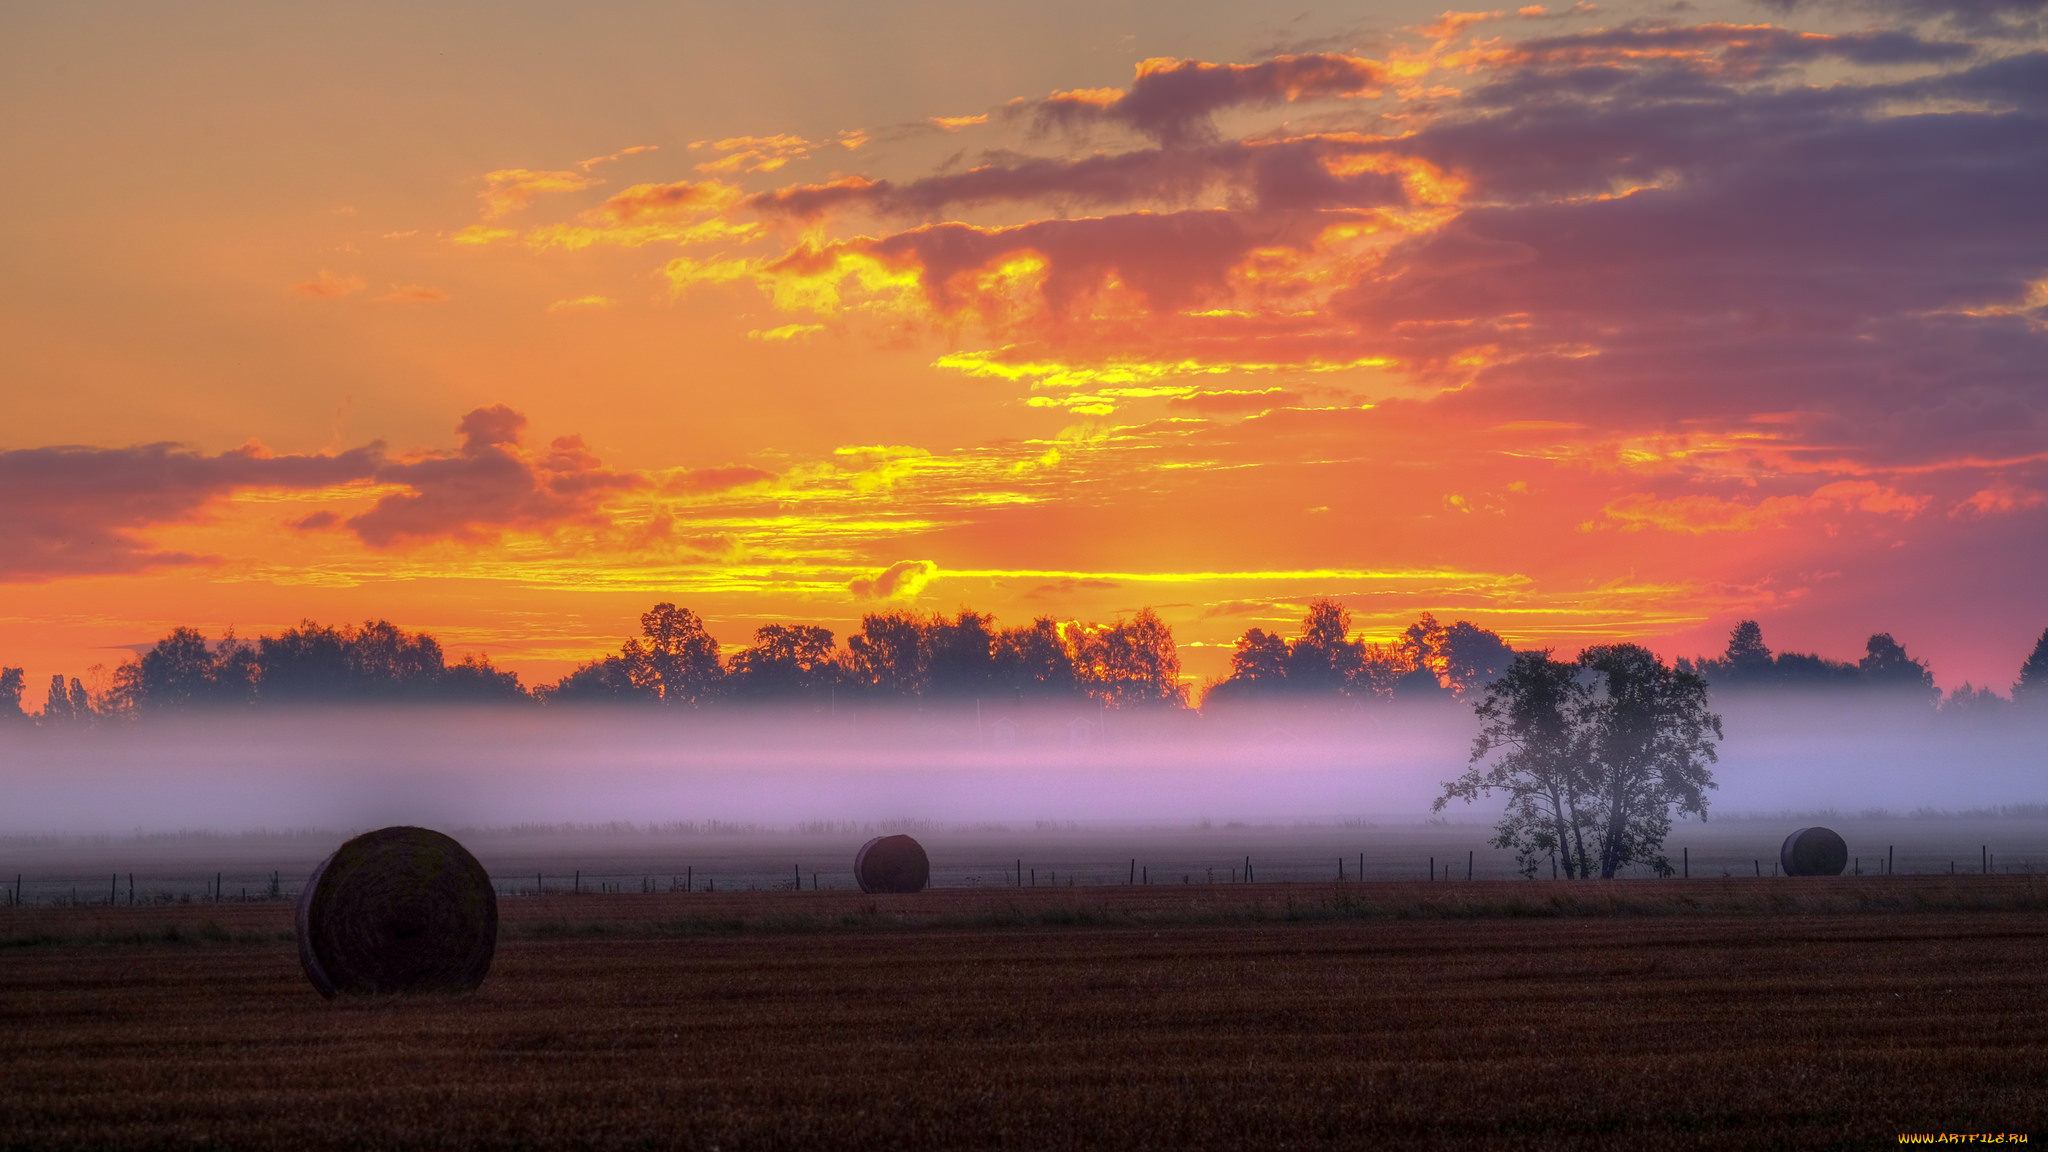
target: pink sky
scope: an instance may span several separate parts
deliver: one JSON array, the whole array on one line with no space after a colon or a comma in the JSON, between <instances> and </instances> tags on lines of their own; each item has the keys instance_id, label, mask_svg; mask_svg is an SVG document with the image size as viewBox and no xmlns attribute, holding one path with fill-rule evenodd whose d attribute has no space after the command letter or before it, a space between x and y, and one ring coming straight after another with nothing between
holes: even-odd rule
<instances>
[{"instance_id":1,"label":"pink sky","mask_svg":"<svg viewBox=\"0 0 2048 1152\"><path fill-rule=\"evenodd\" d=\"M863 612L898 607L1105 620L1151 605L1174 627L1191 677L1216 676L1246 626L1292 628L1311 597L1343 599L1368 638L1386 638L1423 611L1475 620L1525 647L1637 638L1670 655L1718 650L1735 619L1759 618L1771 645L1854 659L1868 633L1889 630L1949 685L2008 686L2048 616L2048 74L2040 4L1913 3L1607 6L1452 14L1413 5L1279 21L1236 5L600 5L548 13L469 6L13 6L0 16L0 135L16 177L0 185L0 663L77 674L181 625L254 634L298 621L387 617L542 680L614 644L654 600L692 606L729 645L770 619L852 629Z\"/></svg>"}]
</instances>

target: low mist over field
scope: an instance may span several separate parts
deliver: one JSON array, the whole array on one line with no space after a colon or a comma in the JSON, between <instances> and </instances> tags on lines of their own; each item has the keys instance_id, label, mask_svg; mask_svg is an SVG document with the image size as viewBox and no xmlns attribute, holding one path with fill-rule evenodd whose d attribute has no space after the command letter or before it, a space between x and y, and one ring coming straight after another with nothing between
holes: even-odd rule
<instances>
[{"instance_id":1,"label":"low mist over field","mask_svg":"<svg viewBox=\"0 0 2048 1152\"><path fill-rule=\"evenodd\" d=\"M1463 769L1476 723L1467 707L1435 702L1330 709L1247 705L1221 715L955 706L942 710L749 711L675 716L618 710L327 709L239 716L208 714L84 730L17 728L0 733L0 836L306 828L343 829L406 822L453 827L503 827L525 823L728 822L786 829L806 822L915 820L952 825L1054 821L1104 826L1423 820L1444 782ZM1716 699L1726 725L1710 815L1797 810L1958 810L2048 802L2048 721L2018 710L1962 715L1823 694ZM1447 810L1451 820L1492 821L1498 808L1487 803Z\"/></svg>"}]
</instances>

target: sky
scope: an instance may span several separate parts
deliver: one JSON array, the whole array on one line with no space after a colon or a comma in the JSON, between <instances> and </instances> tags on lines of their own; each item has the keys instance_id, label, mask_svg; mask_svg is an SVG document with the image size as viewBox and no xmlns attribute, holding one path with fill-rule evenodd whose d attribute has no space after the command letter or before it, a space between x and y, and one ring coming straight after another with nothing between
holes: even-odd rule
<instances>
[{"instance_id":1,"label":"sky","mask_svg":"<svg viewBox=\"0 0 2048 1152\"><path fill-rule=\"evenodd\" d=\"M2009 686L2048 614L2048 6L2041 0L1605 4L1448 13L1432 4L873 3L170 5L14 3L0 16L0 590L0 662L46 677L118 662L178 624L251 635L296 624L386 618L545 681L616 644L656 600L692 607L730 647L770 620L854 630L862 613L901 609L1108 621L1150 605L1174 628L1191 681L1222 674L1244 628L1292 629L1312 597L1342 599L1364 638L1389 638L1424 610L1493 627L1521 648L1635 639L1669 656L1718 651L1736 619L1758 618L1770 645L1854 659L1877 630L1932 664L1940 683Z\"/></svg>"}]
</instances>

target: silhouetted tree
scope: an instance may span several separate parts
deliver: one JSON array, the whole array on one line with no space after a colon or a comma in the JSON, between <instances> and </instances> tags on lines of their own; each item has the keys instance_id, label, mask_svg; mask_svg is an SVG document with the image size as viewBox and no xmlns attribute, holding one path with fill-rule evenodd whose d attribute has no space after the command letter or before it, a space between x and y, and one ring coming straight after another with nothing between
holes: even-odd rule
<instances>
[{"instance_id":1,"label":"silhouetted tree","mask_svg":"<svg viewBox=\"0 0 2048 1152\"><path fill-rule=\"evenodd\" d=\"M619 655L610 655L582 665L553 684L537 687L536 694L546 703L593 703L658 702L659 696L653 684L636 678L631 662ZM637 643L629 641L628 647L637 647Z\"/></svg>"},{"instance_id":2,"label":"silhouetted tree","mask_svg":"<svg viewBox=\"0 0 2048 1152\"><path fill-rule=\"evenodd\" d=\"M924 644L927 655L927 693L934 696L985 697L997 693L996 656L998 636L993 617L963 609L952 622L936 617L927 623Z\"/></svg>"},{"instance_id":3,"label":"silhouetted tree","mask_svg":"<svg viewBox=\"0 0 2048 1152\"><path fill-rule=\"evenodd\" d=\"M257 643L261 680L259 691L264 701L278 703L340 700L348 697L352 676L348 637L340 630L308 619L276 636L261 636Z\"/></svg>"},{"instance_id":4,"label":"silhouetted tree","mask_svg":"<svg viewBox=\"0 0 2048 1152\"><path fill-rule=\"evenodd\" d=\"M1129 622L1120 620L1114 626L1082 628L1077 642L1076 669L1089 694L1110 706L1121 708L1151 705L1184 706L1186 699L1185 688L1179 683L1180 663L1170 628L1149 607L1140 610Z\"/></svg>"},{"instance_id":5,"label":"silhouetted tree","mask_svg":"<svg viewBox=\"0 0 2048 1152\"><path fill-rule=\"evenodd\" d=\"M995 655L997 682L1018 699L1029 698L1043 700L1078 697L1080 693L1077 681L1073 647L1068 638L1071 630L1049 617L1039 617L1028 626L1005 630L1000 634Z\"/></svg>"},{"instance_id":6,"label":"silhouetted tree","mask_svg":"<svg viewBox=\"0 0 2048 1152\"><path fill-rule=\"evenodd\" d=\"M177 627L139 658L130 688L133 704L139 712L178 710L212 702L214 695L214 658L202 634L190 627Z\"/></svg>"},{"instance_id":7,"label":"silhouetted tree","mask_svg":"<svg viewBox=\"0 0 2048 1152\"><path fill-rule=\"evenodd\" d=\"M1282 636L1254 626L1238 638L1232 657L1232 671L1227 680L1211 687L1204 697L1204 707L1230 700L1257 697L1269 697L1289 689L1290 644Z\"/></svg>"},{"instance_id":8,"label":"silhouetted tree","mask_svg":"<svg viewBox=\"0 0 2048 1152\"><path fill-rule=\"evenodd\" d=\"M1229 678L1210 686L1203 699L1203 707L1240 700L1291 695L1304 698L1339 695L1358 698L1443 699L1475 689L1504 672L1513 656L1511 648L1496 634L1461 620L1446 628L1427 613L1390 648L1349 639L1351 614L1336 600L1320 599L1311 602L1298 637L1291 642L1257 627L1249 630L1238 640Z\"/></svg>"},{"instance_id":9,"label":"silhouetted tree","mask_svg":"<svg viewBox=\"0 0 2048 1152\"><path fill-rule=\"evenodd\" d=\"M1498 634L1464 621L1458 621L1447 627L1439 623L1432 614L1426 613L1403 633L1400 647L1413 667L1427 669L1437 674L1442 685L1462 697L1482 688L1509 668L1514 652ZM1410 684L1411 691L1421 685Z\"/></svg>"},{"instance_id":10,"label":"silhouetted tree","mask_svg":"<svg viewBox=\"0 0 2048 1152\"><path fill-rule=\"evenodd\" d=\"M1887 632L1871 635L1866 646L1866 656L1857 664L1862 683L1870 687L1897 692L1931 704L1940 699L1931 672L1922 662L1913 659Z\"/></svg>"},{"instance_id":11,"label":"silhouetted tree","mask_svg":"<svg viewBox=\"0 0 2048 1152\"><path fill-rule=\"evenodd\" d=\"M1989 687L1977 688L1966 680L1939 703L1939 710L1944 716L1976 718L1999 712L2012 706L2012 702Z\"/></svg>"},{"instance_id":12,"label":"silhouetted tree","mask_svg":"<svg viewBox=\"0 0 2048 1152\"><path fill-rule=\"evenodd\" d=\"M817 626L768 624L756 629L753 645L734 654L727 662L727 685L735 696L766 699L800 697L829 689L839 681L841 671L832 631Z\"/></svg>"},{"instance_id":13,"label":"silhouetted tree","mask_svg":"<svg viewBox=\"0 0 2048 1152\"><path fill-rule=\"evenodd\" d=\"M2023 665L2013 689L2012 698L2015 703L2036 706L2048 705L2048 630L2045 630Z\"/></svg>"},{"instance_id":14,"label":"silhouetted tree","mask_svg":"<svg viewBox=\"0 0 2048 1152\"><path fill-rule=\"evenodd\" d=\"M629 642L629 662L636 658L663 703L671 705L695 705L714 693L723 674L717 643L707 632L700 618L692 611L664 602L640 616L644 644Z\"/></svg>"},{"instance_id":15,"label":"silhouetted tree","mask_svg":"<svg viewBox=\"0 0 2048 1152\"><path fill-rule=\"evenodd\" d=\"M1662 875L1672 871L1660 848L1670 828L1672 811L1706 817L1705 791L1715 787L1708 765L1717 761L1716 742L1722 738L1721 718L1707 708L1706 682L1695 674L1674 671L1641 645L1625 644L1591 648L1581 653L1578 663L1598 677L1589 716L1590 764L1595 774L1594 811L1599 832L1601 878L1611 878L1621 867L1647 861Z\"/></svg>"},{"instance_id":16,"label":"silhouetted tree","mask_svg":"<svg viewBox=\"0 0 2048 1152\"><path fill-rule=\"evenodd\" d=\"M68 687L64 676L58 674L52 676L38 722L47 725L60 725L90 723L98 716L89 694L79 679L74 677L69 680Z\"/></svg>"},{"instance_id":17,"label":"silhouetted tree","mask_svg":"<svg viewBox=\"0 0 2048 1152\"><path fill-rule=\"evenodd\" d=\"M1547 653L1519 656L1474 706L1482 725L1465 775L1447 784L1435 807L1500 790L1508 792L1509 804L1494 842L1515 849L1525 874L1532 873L1540 856L1555 850L1567 876L1609 878L1633 863L1646 863L1663 875L1672 871L1661 850L1675 811L1705 818L1716 742L1722 737L1721 719L1706 707L1706 682L1695 673L1669 668L1640 645L1589 647L1571 667L1550 660Z\"/></svg>"},{"instance_id":18,"label":"silhouetted tree","mask_svg":"<svg viewBox=\"0 0 2048 1152\"><path fill-rule=\"evenodd\" d=\"M1581 678L1578 664L1552 660L1549 650L1519 653L1502 676L1487 686L1473 708L1481 723L1464 775L1446 784L1432 808L1440 813L1453 798L1472 803L1484 795L1504 791L1508 802L1493 844L1516 852L1520 871L1533 877L1544 857L1556 858L1566 879L1589 878L1593 857L1586 845L1592 825L1592 806L1588 798L1594 787L1585 721L1592 694L1591 678Z\"/></svg>"},{"instance_id":19,"label":"silhouetted tree","mask_svg":"<svg viewBox=\"0 0 2048 1152\"><path fill-rule=\"evenodd\" d=\"M1728 666L1737 672L1760 675L1768 673L1773 662L1773 654L1763 640L1760 624L1754 620L1742 620L1732 629L1725 656Z\"/></svg>"},{"instance_id":20,"label":"silhouetted tree","mask_svg":"<svg viewBox=\"0 0 2048 1152\"><path fill-rule=\"evenodd\" d=\"M1774 655L1764 641L1760 625L1755 620L1743 620L1731 630L1729 645L1722 656L1677 661L1678 670L1697 673L1718 690L1845 688L1852 688L1868 684L1856 665L1830 659L1811 653L1785 652Z\"/></svg>"},{"instance_id":21,"label":"silhouetted tree","mask_svg":"<svg viewBox=\"0 0 2048 1152\"><path fill-rule=\"evenodd\" d=\"M861 631L848 639L849 665L854 683L879 695L906 699L918 697L927 686L930 655L930 622L914 612L864 615Z\"/></svg>"},{"instance_id":22,"label":"silhouetted tree","mask_svg":"<svg viewBox=\"0 0 2048 1152\"><path fill-rule=\"evenodd\" d=\"M446 666L431 688L435 697L445 701L471 703L498 703L522 701L529 698L516 672L496 669L489 655L470 654L455 664Z\"/></svg>"},{"instance_id":23,"label":"silhouetted tree","mask_svg":"<svg viewBox=\"0 0 2048 1152\"><path fill-rule=\"evenodd\" d=\"M1334 599L1320 598L1311 601L1297 637L1287 653L1286 679L1292 688L1309 693L1340 693L1350 687L1357 675L1361 657L1360 646L1349 639L1351 614Z\"/></svg>"},{"instance_id":24,"label":"silhouetted tree","mask_svg":"<svg viewBox=\"0 0 2048 1152\"><path fill-rule=\"evenodd\" d=\"M21 706L21 701L25 688L25 669L17 667L0 668L0 723L28 719Z\"/></svg>"}]
</instances>

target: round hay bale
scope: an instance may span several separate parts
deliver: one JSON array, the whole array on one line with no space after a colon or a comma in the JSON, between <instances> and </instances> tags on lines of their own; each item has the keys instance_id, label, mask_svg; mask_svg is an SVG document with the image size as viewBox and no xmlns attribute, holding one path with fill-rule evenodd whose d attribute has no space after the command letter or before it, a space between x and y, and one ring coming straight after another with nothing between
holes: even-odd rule
<instances>
[{"instance_id":1,"label":"round hay bale","mask_svg":"<svg viewBox=\"0 0 2048 1152\"><path fill-rule=\"evenodd\" d=\"M1787 876L1834 876L1843 873L1848 860L1848 848L1843 838L1830 829L1817 826L1796 830L1787 837L1781 849L1781 868Z\"/></svg>"},{"instance_id":2,"label":"round hay bale","mask_svg":"<svg viewBox=\"0 0 2048 1152\"><path fill-rule=\"evenodd\" d=\"M864 893L915 893L923 890L929 881L929 860L922 846L908 834L872 838L856 853L855 876Z\"/></svg>"},{"instance_id":3,"label":"round hay bale","mask_svg":"<svg viewBox=\"0 0 2048 1152\"><path fill-rule=\"evenodd\" d=\"M323 996L468 991L481 985L494 954L498 915L494 890L481 864L456 841L436 831L414 827L390 827L350 839L314 871L297 904L296 921L301 963L308 978Z\"/></svg>"}]
</instances>

